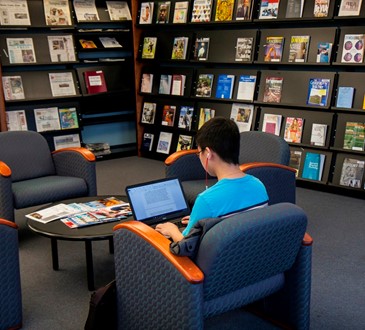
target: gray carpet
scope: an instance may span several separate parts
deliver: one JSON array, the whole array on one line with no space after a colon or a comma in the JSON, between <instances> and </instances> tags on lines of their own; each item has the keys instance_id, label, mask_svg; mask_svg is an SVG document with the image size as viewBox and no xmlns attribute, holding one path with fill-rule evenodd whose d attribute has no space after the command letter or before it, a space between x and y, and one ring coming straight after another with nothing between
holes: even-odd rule
<instances>
[{"instance_id":1,"label":"gray carpet","mask_svg":"<svg viewBox=\"0 0 365 330\"><path fill-rule=\"evenodd\" d=\"M308 231L314 239L311 329L364 329L365 323L364 307L365 297L365 254L364 223L365 205L364 200L301 188L297 188L297 204L305 209L309 217L309 226ZM84 244L80 242L59 241L60 271L52 271L49 239L31 232L26 226L24 215L30 209L17 213L17 222L20 227L19 234L23 300L23 317L24 329L44 330L48 329L65 330L83 329L87 314L90 294L87 288L86 277ZM164 170L162 162L144 158L129 157L97 162L98 184L98 194L114 195L124 194L124 187L130 184L164 177ZM217 317L208 324L207 329L276 329L267 323L241 311L233 311L221 317ZM109 254L107 241L93 242L95 281L97 287L104 285L114 277L113 256Z\"/></svg>"}]
</instances>

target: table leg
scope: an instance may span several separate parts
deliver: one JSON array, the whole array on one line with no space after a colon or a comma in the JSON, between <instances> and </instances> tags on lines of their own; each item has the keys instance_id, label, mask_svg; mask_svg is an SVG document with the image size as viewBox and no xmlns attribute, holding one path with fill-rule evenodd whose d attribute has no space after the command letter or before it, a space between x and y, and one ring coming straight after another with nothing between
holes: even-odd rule
<instances>
[{"instance_id":1,"label":"table leg","mask_svg":"<svg viewBox=\"0 0 365 330\"><path fill-rule=\"evenodd\" d=\"M85 244L86 259L87 275L88 287L89 291L91 291L95 290L94 279L93 261L92 250L92 241L86 239Z\"/></svg>"},{"instance_id":2,"label":"table leg","mask_svg":"<svg viewBox=\"0 0 365 330\"><path fill-rule=\"evenodd\" d=\"M57 239L53 238L51 238L51 245L52 257L52 261L53 269L55 270L59 270L58 250L58 248Z\"/></svg>"}]
</instances>

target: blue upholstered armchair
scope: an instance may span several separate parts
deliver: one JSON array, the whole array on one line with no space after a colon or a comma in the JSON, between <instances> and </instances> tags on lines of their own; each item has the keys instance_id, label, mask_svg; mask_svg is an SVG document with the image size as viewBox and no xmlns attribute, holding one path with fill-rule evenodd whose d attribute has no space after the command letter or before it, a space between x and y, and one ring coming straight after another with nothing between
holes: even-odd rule
<instances>
[{"instance_id":1,"label":"blue upholstered armchair","mask_svg":"<svg viewBox=\"0 0 365 330\"><path fill-rule=\"evenodd\" d=\"M134 221L127 222L117 225L114 229L115 270L116 274L118 329L203 329L205 320L221 313L256 303L257 311L296 329L309 329L311 282L311 237L305 233L308 219L302 209L291 203L280 203L274 205L237 214L221 221L212 227L202 238L195 259L173 255L169 249L170 241L145 224Z\"/></svg>"},{"instance_id":2,"label":"blue upholstered armchair","mask_svg":"<svg viewBox=\"0 0 365 330\"><path fill-rule=\"evenodd\" d=\"M82 196L91 196L96 195L96 183L95 156L85 148L69 148L61 149L51 153L47 142L41 134L33 131L0 132L0 216L14 222L14 210Z\"/></svg>"},{"instance_id":3,"label":"blue upholstered armchair","mask_svg":"<svg viewBox=\"0 0 365 330\"><path fill-rule=\"evenodd\" d=\"M242 170L246 173L254 175L262 181L266 187L269 197L269 204L274 204L280 202L286 202L295 203L296 198L295 189L296 185L295 180L295 170L289 166L290 154L289 146L283 138L275 135L259 131L241 132L239 161ZM205 172L196 154L197 150L189 150L185 151L178 151L168 157L165 161L165 169L166 177L176 177L180 178L188 201L191 207L194 203L197 195L205 189ZM217 180L209 176L208 181L208 186L213 185Z\"/></svg>"},{"instance_id":4,"label":"blue upholstered armchair","mask_svg":"<svg viewBox=\"0 0 365 330\"><path fill-rule=\"evenodd\" d=\"M0 219L0 299L0 329L19 329L22 325L22 305L21 288L19 264L18 232L18 228L16 224L7 220Z\"/></svg>"}]
</instances>

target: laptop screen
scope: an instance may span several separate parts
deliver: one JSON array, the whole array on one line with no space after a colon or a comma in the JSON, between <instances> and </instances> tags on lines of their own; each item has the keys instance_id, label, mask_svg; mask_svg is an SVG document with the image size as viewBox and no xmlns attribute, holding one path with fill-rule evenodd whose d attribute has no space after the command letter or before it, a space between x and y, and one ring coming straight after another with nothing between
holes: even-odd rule
<instances>
[{"instance_id":1,"label":"laptop screen","mask_svg":"<svg viewBox=\"0 0 365 330\"><path fill-rule=\"evenodd\" d=\"M183 192L181 184L178 178L166 178L164 179L133 185L126 187L126 193L129 199L134 218L136 220L145 222L148 224L154 224L167 221L174 219L180 218L186 215L190 214L190 209Z\"/></svg>"}]
</instances>

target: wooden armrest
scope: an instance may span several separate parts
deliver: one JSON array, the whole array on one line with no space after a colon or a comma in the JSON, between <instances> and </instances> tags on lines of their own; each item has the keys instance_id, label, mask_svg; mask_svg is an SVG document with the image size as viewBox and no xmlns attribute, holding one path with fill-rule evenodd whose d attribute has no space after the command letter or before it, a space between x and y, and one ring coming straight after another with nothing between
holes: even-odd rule
<instances>
[{"instance_id":1,"label":"wooden armrest","mask_svg":"<svg viewBox=\"0 0 365 330\"><path fill-rule=\"evenodd\" d=\"M175 152L166 158L165 163L167 166L172 164L178 159L183 156L191 154L195 154L199 151L196 149L191 149L189 150L182 150Z\"/></svg>"},{"instance_id":2,"label":"wooden armrest","mask_svg":"<svg viewBox=\"0 0 365 330\"><path fill-rule=\"evenodd\" d=\"M80 153L85 159L92 162L93 160L94 162L96 158L95 156L91 151L86 148L80 147L70 147L68 148L63 148L53 151L52 154L54 154L66 151L72 151Z\"/></svg>"},{"instance_id":3,"label":"wooden armrest","mask_svg":"<svg viewBox=\"0 0 365 330\"><path fill-rule=\"evenodd\" d=\"M251 163L241 164L240 167L241 171L245 172L246 171L254 168L265 167L271 167L280 168L291 171L291 172L295 173L296 171L295 169L289 166L284 165L275 163L265 162L253 162Z\"/></svg>"},{"instance_id":4,"label":"wooden armrest","mask_svg":"<svg viewBox=\"0 0 365 330\"><path fill-rule=\"evenodd\" d=\"M201 283L204 279L204 275L202 271L197 267L191 259L187 257L177 256L172 254L169 249L170 241L165 237L149 226L143 223L136 221L127 221L117 225L112 229L115 231L121 229L125 229L130 231L134 233L142 238L150 244L164 256L185 278L189 283L196 284Z\"/></svg>"},{"instance_id":5,"label":"wooden armrest","mask_svg":"<svg viewBox=\"0 0 365 330\"><path fill-rule=\"evenodd\" d=\"M313 244L313 240L311 236L307 233L305 233L302 243L302 245L307 246L311 246Z\"/></svg>"},{"instance_id":6,"label":"wooden armrest","mask_svg":"<svg viewBox=\"0 0 365 330\"><path fill-rule=\"evenodd\" d=\"M4 162L0 161L0 175L6 177L10 177L11 175L11 170L8 165L7 166Z\"/></svg>"},{"instance_id":7,"label":"wooden armrest","mask_svg":"<svg viewBox=\"0 0 365 330\"><path fill-rule=\"evenodd\" d=\"M7 220L0 218L0 225L5 225L11 227L15 229L18 229L18 225L15 223L8 220Z\"/></svg>"}]
</instances>

